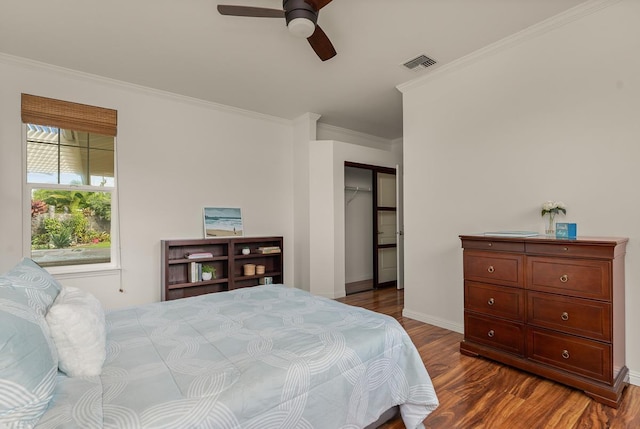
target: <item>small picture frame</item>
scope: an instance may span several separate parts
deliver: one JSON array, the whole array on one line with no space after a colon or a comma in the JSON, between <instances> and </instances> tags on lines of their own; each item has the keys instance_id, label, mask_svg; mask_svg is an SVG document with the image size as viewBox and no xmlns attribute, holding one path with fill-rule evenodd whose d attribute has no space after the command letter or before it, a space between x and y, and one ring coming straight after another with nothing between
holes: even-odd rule
<instances>
[{"instance_id":1,"label":"small picture frame","mask_svg":"<svg viewBox=\"0 0 640 429\"><path fill-rule=\"evenodd\" d=\"M577 238L577 223L556 223L556 238L564 238L573 239Z\"/></svg>"},{"instance_id":2,"label":"small picture frame","mask_svg":"<svg viewBox=\"0 0 640 429\"><path fill-rule=\"evenodd\" d=\"M243 236L243 224L241 210L240 208L212 207L205 207L203 210L203 224L204 238L210 238L234 236Z\"/></svg>"}]
</instances>

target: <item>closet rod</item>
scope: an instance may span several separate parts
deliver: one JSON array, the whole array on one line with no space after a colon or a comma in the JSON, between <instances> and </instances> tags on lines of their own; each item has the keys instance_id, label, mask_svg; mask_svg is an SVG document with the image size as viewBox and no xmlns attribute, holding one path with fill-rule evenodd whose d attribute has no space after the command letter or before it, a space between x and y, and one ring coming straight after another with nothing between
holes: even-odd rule
<instances>
[{"instance_id":1,"label":"closet rod","mask_svg":"<svg viewBox=\"0 0 640 429\"><path fill-rule=\"evenodd\" d=\"M354 191L370 192L372 191L370 187L361 187L349 186L345 186L345 190Z\"/></svg>"}]
</instances>

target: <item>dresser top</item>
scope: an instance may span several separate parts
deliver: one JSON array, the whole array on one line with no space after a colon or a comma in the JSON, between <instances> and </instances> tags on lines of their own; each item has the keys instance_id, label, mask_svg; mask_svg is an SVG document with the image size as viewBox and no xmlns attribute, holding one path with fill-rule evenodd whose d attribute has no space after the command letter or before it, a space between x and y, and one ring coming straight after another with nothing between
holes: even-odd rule
<instances>
[{"instance_id":1,"label":"dresser top","mask_svg":"<svg viewBox=\"0 0 640 429\"><path fill-rule=\"evenodd\" d=\"M481 234L459 235L463 249L487 250L501 252L511 252L524 253L530 255L544 255L578 257L597 258L614 258L625 254L628 238L620 237L588 237L584 236L573 239L549 237L543 235L528 237L510 237Z\"/></svg>"},{"instance_id":2,"label":"dresser top","mask_svg":"<svg viewBox=\"0 0 640 429\"><path fill-rule=\"evenodd\" d=\"M460 235L460 240L476 240L496 242L520 242L527 243L566 244L600 245L609 246L622 244L627 242L629 238L623 237L602 237L580 236L576 238L558 238L540 235L529 237L518 237L491 235L489 234L482 233L478 234Z\"/></svg>"}]
</instances>

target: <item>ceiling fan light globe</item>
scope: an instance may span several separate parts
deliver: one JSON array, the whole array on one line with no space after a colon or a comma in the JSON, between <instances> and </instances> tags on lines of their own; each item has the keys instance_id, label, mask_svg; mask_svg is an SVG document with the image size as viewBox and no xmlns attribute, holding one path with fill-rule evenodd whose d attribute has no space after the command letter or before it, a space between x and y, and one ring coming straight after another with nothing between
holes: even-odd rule
<instances>
[{"instance_id":1,"label":"ceiling fan light globe","mask_svg":"<svg viewBox=\"0 0 640 429\"><path fill-rule=\"evenodd\" d=\"M296 18L291 20L288 24L288 29L291 34L296 37L303 38L308 38L314 33L315 29L315 23L308 19L304 18Z\"/></svg>"}]
</instances>

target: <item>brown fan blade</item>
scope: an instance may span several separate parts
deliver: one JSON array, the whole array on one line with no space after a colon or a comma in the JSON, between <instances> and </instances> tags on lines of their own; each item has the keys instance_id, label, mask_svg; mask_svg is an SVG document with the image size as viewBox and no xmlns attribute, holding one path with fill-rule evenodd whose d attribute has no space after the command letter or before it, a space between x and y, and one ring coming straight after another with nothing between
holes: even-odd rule
<instances>
[{"instance_id":1,"label":"brown fan blade","mask_svg":"<svg viewBox=\"0 0 640 429\"><path fill-rule=\"evenodd\" d=\"M331 42L320 26L316 25L314 33L307 39L309 43L320 59L323 61L330 59L336 55L336 51Z\"/></svg>"},{"instance_id":2,"label":"brown fan blade","mask_svg":"<svg viewBox=\"0 0 640 429\"><path fill-rule=\"evenodd\" d=\"M324 7L332 1L333 0L305 0L305 2L315 8L316 11L318 11Z\"/></svg>"},{"instance_id":3,"label":"brown fan blade","mask_svg":"<svg viewBox=\"0 0 640 429\"><path fill-rule=\"evenodd\" d=\"M272 9L256 7L239 6L231 5L218 5L217 9L220 14L225 15L249 17L280 18L283 18L285 15L283 10Z\"/></svg>"}]
</instances>

